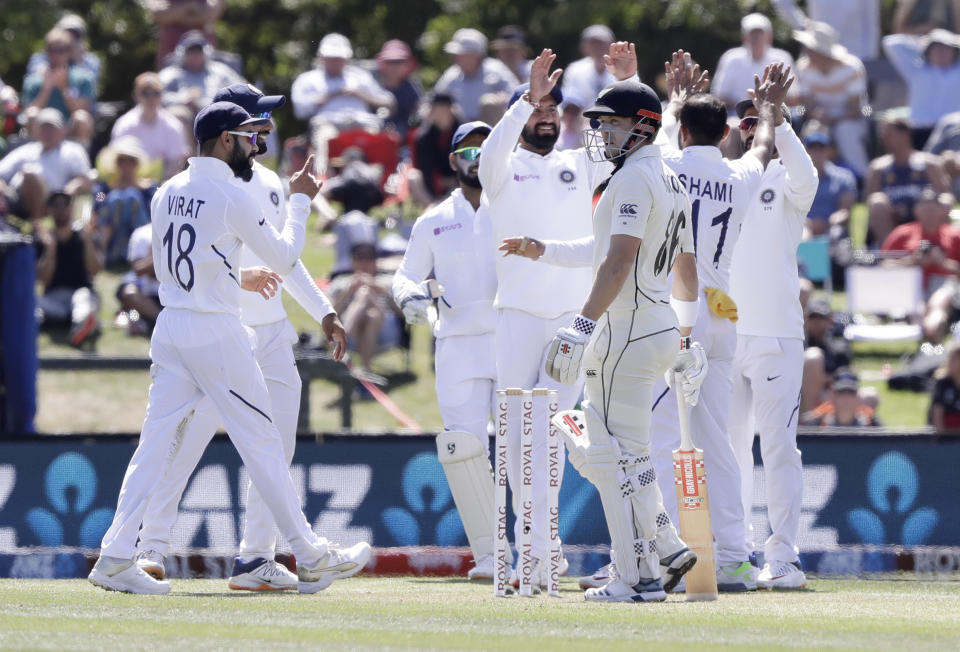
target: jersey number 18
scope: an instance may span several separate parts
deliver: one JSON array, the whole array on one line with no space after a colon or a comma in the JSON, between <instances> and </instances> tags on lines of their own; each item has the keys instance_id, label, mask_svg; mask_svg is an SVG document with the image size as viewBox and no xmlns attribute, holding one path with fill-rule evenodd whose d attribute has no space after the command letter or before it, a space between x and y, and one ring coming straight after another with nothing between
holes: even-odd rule
<instances>
[{"instance_id":1,"label":"jersey number 18","mask_svg":"<svg viewBox=\"0 0 960 652\"><path fill-rule=\"evenodd\" d=\"M194 267L189 255L195 246L196 236L194 228L188 223L182 224L177 232L175 240L176 244L177 254L175 261L173 257L174 237L174 226L171 222L162 240L162 247L166 247L168 272L175 278L180 287L189 293L194 285ZM184 267L187 274L186 278L182 277L181 272ZM186 238L186 244L183 243Z\"/></svg>"}]
</instances>

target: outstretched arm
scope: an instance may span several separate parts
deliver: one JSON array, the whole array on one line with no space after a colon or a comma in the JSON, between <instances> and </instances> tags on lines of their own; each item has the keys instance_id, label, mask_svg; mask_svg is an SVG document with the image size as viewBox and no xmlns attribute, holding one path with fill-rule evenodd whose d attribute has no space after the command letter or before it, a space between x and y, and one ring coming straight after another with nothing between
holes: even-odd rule
<instances>
[{"instance_id":1,"label":"outstretched arm","mask_svg":"<svg viewBox=\"0 0 960 652\"><path fill-rule=\"evenodd\" d=\"M516 255L543 262L552 265L566 267L590 267L593 262L593 256L595 239L593 235L569 241L549 240L539 240L527 237L512 237L504 239L498 249L504 256L511 255Z\"/></svg>"},{"instance_id":2,"label":"outstretched arm","mask_svg":"<svg viewBox=\"0 0 960 652\"><path fill-rule=\"evenodd\" d=\"M758 158L765 169L775 151L775 135L774 130L785 122L781 107L795 78L791 75L789 66L785 67L783 63L778 62L769 65L765 68L762 79L755 75L754 81L753 100L759 116L759 120L752 147L746 154Z\"/></svg>"}]
</instances>

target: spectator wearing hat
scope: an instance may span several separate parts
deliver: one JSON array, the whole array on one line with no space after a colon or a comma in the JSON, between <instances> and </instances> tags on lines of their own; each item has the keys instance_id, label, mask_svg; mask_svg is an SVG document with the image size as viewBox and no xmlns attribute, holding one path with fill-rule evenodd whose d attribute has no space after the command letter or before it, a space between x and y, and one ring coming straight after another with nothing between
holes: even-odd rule
<instances>
[{"instance_id":1,"label":"spectator wearing hat","mask_svg":"<svg viewBox=\"0 0 960 652\"><path fill-rule=\"evenodd\" d=\"M726 51L719 59L712 81L711 92L725 103L732 112L737 102L742 99L747 90L754 88L754 75L762 76L765 66L775 62L782 62L791 67L795 64L792 57L787 51L772 47L773 37L773 29L771 21L763 14L753 13L745 16L741 21L742 45ZM798 91L795 85L790 91L787 98L795 98Z\"/></svg>"},{"instance_id":2,"label":"spectator wearing hat","mask_svg":"<svg viewBox=\"0 0 960 652\"><path fill-rule=\"evenodd\" d=\"M51 107L57 109L66 121L72 112L79 109L90 111L96 98L95 80L93 74L85 68L71 64L71 57L74 51L74 37L66 29L54 28L45 35L45 52L47 63L25 77L20 103L25 107L33 106L39 108Z\"/></svg>"},{"instance_id":3,"label":"spectator wearing hat","mask_svg":"<svg viewBox=\"0 0 960 652\"><path fill-rule=\"evenodd\" d=\"M526 33L517 25L506 25L498 30L495 38L490 45L495 57L507 66L520 83L528 83L532 61L529 57L529 49L526 42Z\"/></svg>"},{"instance_id":4,"label":"spectator wearing hat","mask_svg":"<svg viewBox=\"0 0 960 652\"><path fill-rule=\"evenodd\" d=\"M853 357L850 345L843 336L843 326L835 321L829 301L820 297L814 297L807 302L804 321L804 362L801 393L801 413L811 410L824 400L834 374L839 368L849 366Z\"/></svg>"},{"instance_id":5,"label":"spectator wearing hat","mask_svg":"<svg viewBox=\"0 0 960 652\"><path fill-rule=\"evenodd\" d=\"M163 178L168 178L182 169L184 163L190 152L187 146L182 123L171 113L162 106L162 98L163 86L158 75L152 72L145 72L137 76L134 82L133 95L136 105L129 111L118 118L113 127L110 139L115 141L124 136L135 137L150 160L161 160L163 167Z\"/></svg>"},{"instance_id":6,"label":"spectator wearing hat","mask_svg":"<svg viewBox=\"0 0 960 652\"><path fill-rule=\"evenodd\" d=\"M874 427L883 425L875 415L874 408L867 404L861 399L859 378L851 369L842 369L837 372L831 388L831 398L801 416L801 423L810 426L829 427L833 426L846 427Z\"/></svg>"},{"instance_id":7,"label":"spectator wearing hat","mask_svg":"<svg viewBox=\"0 0 960 652\"><path fill-rule=\"evenodd\" d=\"M838 33L839 43L864 63L879 59L880 31L881 23L880 0L805 0L806 14L796 7L795 0L773 0L774 5L792 25L796 29L804 29L810 20L829 24Z\"/></svg>"},{"instance_id":8,"label":"spectator wearing hat","mask_svg":"<svg viewBox=\"0 0 960 652\"><path fill-rule=\"evenodd\" d=\"M960 341L952 340L947 348L946 362L934 373L935 382L933 388L929 413L929 421L938 434L960 434Z\"/></svg>"},{"instance_id":9,"label":"spectator wearing hat","mask_svg":"<svg viewBox=\"0 0 960 652\"><path fill-rule=\"evenodd\" d=\"M806 230L809 236L818 236L829 235L834 239L847 236L850 214L858 195L856 179L851 171L833 163L835 152L830 132L821 128L816 122L809 122L804 130L803 143L818 172L819 182L817 193L812 204L806 220Z\"/></svg>"},{"instance_id":10,"label":"spectator wearing hat","mask_svg":"<svg viewBox=\"0 0 960 652\"><path fill-rule=\"evenodd\" d=\"M92 222L80 229L74 228L72 221L72 198L64 192L57 191L51 194L48 202L54 225L52 232L41 226L37 229L37 253L36 276L44 291L37 299L38 323L42 325L65 322L70 324L69 340L72 345L79 346L98 330L97 313L99 301L93 287L93 278L103 267L102 257L95 244Z\"/></svg>"},{"instance_id":11,"label":"spectator wearing hat","mask_svg":"<svg viewBox=\"0 0 960 652\"><path fill-rule=\"evenodd\" d=\"M213 101L213 97L219 88L246 81L229 66L211 58L212 48L205 34L198 30L186 32L178 43L175 53L176 62L159 71L159 78L164 90L162 100L163 105L184 105L189 107L195 112Z\"/></svg>"},{"instance_id":12,"label":"spectator wearing hat","mask_svg":"<svg viewBox=\"0 0 960 652\"><path fill-rule=\"evenodd\" d=\"M139 171L148 161L148 157L135 137L128 135L113 141L103 149L98 157L98 167L106 180L94 189L94 209L99 241L104 245L105 263L107 266L127 261L128 243L133 232L150 221L150 203L157 186L142 179Z\"/></svg>"},{"instance_id":13,"label":"spectator wearing hat","mask_svg":"<svg viewBox=\"0 0 960 652\"><path fill-rule=\"evenodd\" d=\"M557 149L575 149L580 147L580 134L587 125L582 117L582 109L592 105L599 92L617 80L607 69L604 58L615 39L613 31L606 25L593 24L581 31L579 50L583 57L571 63L564 70L561 90L564 99L561 105L561 129L560 138L557 145Z\"/></svg>"},{"instance_id":14,"label":"spectator wearing hat","mask_svg":"<svg viewBox=\"0 0 960 652\"><path fill-rule=\"evenodd\" d=\"M425 119L415 133L413 166L420 171L427 191L434 199L443 197L457 186L456 174L449 166L450 143L452 135L462 122L452 96L435 92L429 96L427 104L428 108Z\"/></svg>"},{"instance_id":15,"label":"spectator wearing hat","mask_svg":"<svg viewBox=\"0 0 960 652\"><path fill-rule=\"evenodd\" d=\"M348 65L348 61L353 58L353 49L347 37L337 33L330 33L323 37L319 44L317 53L320 61L320 66L299 75L292 84L291 95L295 116L302 120L310 120L316 117L337 128L359 125L379 127L379 121L373 112L382 107L392 112L397 104L393 94L381 87L370 73L356 66Z\"/></svg>"},{"instance_id":16,"label":"spectator wearing hat","mask_svg":"<svg viewBox=\"0 0 960 652\"><path fill-rule=\"evenodd\" d=\"M39 111L35 120L38 140L23 145L12 151L0 160L0 191L9 196L18 196L22 205L42 209L50 192L64 192L70 195L90 190L90 162L86 151L81 145L65 139L66 131L61 113L56 109L48 107ZM34 211L21 217L39 217Z\"/></svg>"},{"instance_id":17,"label":"spectator wearing hat","mask_svg":"<svg viewBox=\"0 0 960 652\"><path fill-rule=\"evenodd\" d=\"M152 252L152 224L146 224L134 230L130 237L126 254L126 259L131 268L123 276L117 292L123 311L117 317L116 326L126 325L129 335L145 335L150 332L162 308L159 298L159 284L155 275Z\"/></svg>"},{"instance_id":18,"label":"spectator wearing hat","mask_svg":"<svg viewBox=\"0 0 960 652\"><path fill-rule=\"evenodd\" d=\"M73 47L70 58L70 65L85 69L92 75L95 88L99 84L101 68L101 62L98 56L88 50L86 22L79 16L75 14L67 13L56 23L55 27L66 31L73 37ZM38 72L49 66L49 58L46 51L32 53L27 65L27 74Z\"/></svg>"},{"instance_id":19,"label":"spectator wearing hat","mask_svg":"<svg viewBox=\"0 0 960 652\"><path fill-rule=\"evenodd\" d=\"M341 317L348 337L348 348L359 355L363 369L369 370L373 359L379 351L397 346L401 337L401 312L392 297L392 275L378 270L376 245L371 242L358 242L350 248L352 271L338 276L330 282L329 291L334 308Z\"/></svg>"},{"instance_id":20,"label":"spectator wearing hat","mask_svg":"<svg viewBox=\"0 0 960 652\"><path fill-rule=\"evenodd\" d=\"M880 115L880 132L881 140L887 153L871 161L864 189L868 207L868 243L879 247L895 227L913 220L913 203L925 188L930 187L938 193L949 192L949 179L938 156L915 150L912 139L909 119L906 110L892 110Z\"/></svg>"},{"instance_id":21,"label":"spectator wearing hat","mask_svg":"<svg viewBox=\"0 0 960 652\"><path fill-rule=\"evenodd\" d=\"M882 43L887 58L900 74L907 86L913 142L916 149L922 149L939 119L957 109L960 104L960 60L958 56L960 45L957 35L944 29L937 28L922 37L905 34L891 34L884 37Z\"/></svg>"},{"instance_id":22,"label":"spectator wearing hat","mask_svg":"<svg viewBox=\"0 0 960 652\"><path fill-rule=\"evenodd\" d=\"M434 88L435 93L450 95L459 107L463 121L474 121L480 119L483 102L498 103L497 96L502 94L504 101L519 82L515 76L503 62L497 59L486 57L488 43L487 39L480 31L470 28L461 28L456 31L450 41L445 44L444 51L452 56L454 63L444 71Z\"/></svg>"},{"instance_id":23,"label":"spectator wearing hat","mask_svg":"<svg viewBox=\"0 0 960 652\"><path fill-rule=\"evenodd\" d=\"M806 110L805 115L817 121L831 130L841 159L860 179L866 175L869 162L865 144L867 125L863 112L867 99L867 76L862 62L838 43L836 31L827 23L811 22L806 30L795 30L792 35L803 47L803 52L797 63L797 79L802 103Z\"/></svg>"},{"instance_id":24,"label":"spectator wearing hat","mask_svg":"<svg viewBox=\"0 0 960 652\"><path fill-rule=\"evenodd\" d=\"M422 85L412 76L416 68L416 62L408 45L399 39L393 39L384 43L376 57L378 67L377 82L394 96L394 107L385 121L385 126L394 130L404 139L417 119L419 104L424 92Z\"/></svg>"},{"instance_id":25,"label":"spectator wearing hat","mask_svg":"<svg viewBox=\"0 0 960 652\"><path fill-rule=\"evenodd\" d=\"M883 243L883 251L904 253L901 257L891 260L891 264L922 267L926 305L922 323L925 340L936 343L946 335L955 299L960 299L958 281L960 274L960 229L949 224L949 213L955 202L953 195L946 193L939 194L928 188L923 191L914 205L913 210L916 221L901 225L894 229Z\"/></svg>"},{"instance_id":26,"label":"spectator wearing hat","mask_svg":"<svg viewBox=\"0 0 960 652\"><path fill-rule=\"evenodd\" d=\"M216 45L215 25L226 7L226 0L139 0L150 13L153 22L157 27L158 41L155 63L160 68L170 54L174 53L178 44L185 33L196 30L200 31L209 43Z\"/></svg>"}]
</instances>

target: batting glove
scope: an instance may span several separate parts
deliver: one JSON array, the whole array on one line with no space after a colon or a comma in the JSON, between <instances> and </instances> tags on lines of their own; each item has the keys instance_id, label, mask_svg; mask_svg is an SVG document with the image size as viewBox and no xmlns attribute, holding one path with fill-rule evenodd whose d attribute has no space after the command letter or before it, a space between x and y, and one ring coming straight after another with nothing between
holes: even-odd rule
<instances>
[{"instance_id":1,"label":"batting glove","mask_svg":"<svg viewBox=\"0 0 960 652\"><path fill-rule=\"evenodd\" d=\"M428 319L427 312L428 307L431 305L432 301L425 298L413 298L403 303L402 311L407 324L412 325L417 325L427 323Z\"/></svg>"},{"instance_id":2,"label":"batting glove","mask_svg":"<svg viewBox=\"0 0 960 652\"><path fill-rule=\"evenodd\" d=\"M666 372L665 377L668 386L672 387L675 372L678 383L678 388L688 405L694 406L698 403L701 386L705 378L708 368L706 354L699 342L692 342L689 337L681 337L681 344L680 351L670 369Z\"/></svg>"},{"instance_id":3,"label":"batting glove","mask_svg":"<svg viewBox=\"0 0 960 652\"><path fill-rule=\"evenodd\" d=\"M553 379L565 384L575 384L578 378L583 354L585 348L595 327L596 322L578 314L572 325L558 330L557 334L551 343L546 360L545 371Z\"/></svg>"}]
</instances>

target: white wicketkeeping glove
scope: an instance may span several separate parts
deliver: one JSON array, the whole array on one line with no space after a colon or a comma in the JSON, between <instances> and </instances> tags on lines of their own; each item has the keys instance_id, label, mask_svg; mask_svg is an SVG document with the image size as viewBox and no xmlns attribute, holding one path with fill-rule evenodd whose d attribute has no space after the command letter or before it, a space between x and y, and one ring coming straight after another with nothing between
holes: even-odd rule
<instances>
[{"instance_id":1,"label":"white wicketkeeping glove","mask_svg":"<svg viewBox=\"0 0 960 652\"><path fill-rule=\"evenodd\" d=\"M417 325L427 323L428 319L427 312L428 307L432 304L432 300L425 298L414 298L405 302L402 307L402 311L407 324L412 325Z\"/></svg>"},{"instance_id":2,"label":"white wicketkeeping glove","mask_svg":"<svg viewBox=\"0 0 960 652\"><path fill-rule=\"evenodd\" d=\"M700 388L707 374L708 366L705 352L699 342L691 342L690 337L681 337L681 346L680 351L671 367L664 375L668 386L672 387L673 376L676 372L679 389L688 405L695 406L699 400Z\"/></svg>"},{"instance_id":3,"label":"white wicketkeeping glove","mask_svg":"<svg viewBox=\"0 0 960 652\"><path fill-rule=\"evenodd\" d=\"M597 322L578 314L571 326L559 329L549 348L545 366L546 373L553 379L565 384L575 384L578 379L583 353Z\"/></svg>"}]
</instances>

